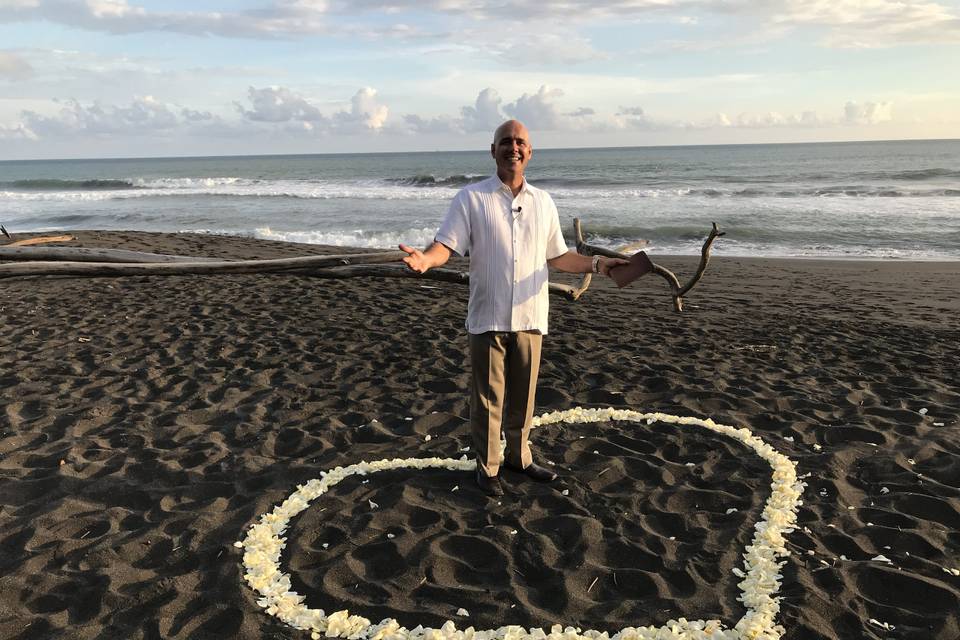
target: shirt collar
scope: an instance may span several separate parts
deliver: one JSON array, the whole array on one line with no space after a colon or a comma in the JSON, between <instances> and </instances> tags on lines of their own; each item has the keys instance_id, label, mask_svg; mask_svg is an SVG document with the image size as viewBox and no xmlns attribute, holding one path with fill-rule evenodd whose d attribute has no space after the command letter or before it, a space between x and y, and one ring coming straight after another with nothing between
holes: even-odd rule
<instances>
[{"instance_id":1,"label":"shirt collar","mask_svg":"<svg viewBox=\"0 0 960 640\"><path fill-rule=\"evenodd\" d=\"M492 178L495 180L499 190L503 190L510 194L511 198L513 197L512 191L499 177L495 172ZM528 191L528 183L526 180L525 176L524 176L522 185L520 190L517 195L519 196L521 194Z\"/></svg>"}]
</instances>

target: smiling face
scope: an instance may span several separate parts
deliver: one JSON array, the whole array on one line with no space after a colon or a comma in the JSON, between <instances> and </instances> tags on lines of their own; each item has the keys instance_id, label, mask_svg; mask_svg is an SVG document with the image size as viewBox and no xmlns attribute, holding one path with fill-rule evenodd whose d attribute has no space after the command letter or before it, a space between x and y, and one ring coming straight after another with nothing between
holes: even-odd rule
<instances>
[{"instance_id":1,"label":"smiling face","mask_svg":"<svg viewBox=\"0 0 960 640\"><path fill-rule=\"evenodd\" d=\"M522 177L526 166L532 156L532 149L528 129L520 122L513 119L504 123L496 130L491 148L491 154L495 160L498 174L505 183L509 177Z\"/></svg>"}]
</instances>

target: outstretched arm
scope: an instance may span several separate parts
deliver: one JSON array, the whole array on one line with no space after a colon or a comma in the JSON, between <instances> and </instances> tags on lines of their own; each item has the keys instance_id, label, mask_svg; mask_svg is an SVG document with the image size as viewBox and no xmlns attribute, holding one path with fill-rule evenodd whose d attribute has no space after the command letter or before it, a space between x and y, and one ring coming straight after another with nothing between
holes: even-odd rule
<instances>
[{"instance_id":1,"label":"outstretched arm","mask_svg":"<svg viewBox=\"0 0 960 640\"><path fill-rule=\"evenodd\" d=\"M424 252L404 244L399 245L400 250L410 254L402 260L412 270L419 273L424 273L431 268L438 267L446 263L453 252L440 242L433 242Z\"/></svg>"},{"instance_id":2,"label":"outstretched arm","mask_svg":"<svg viewBox=\"0 0 960 640\"><path fill-rule=\"evenodd\" d=\"M573 273L590 273L593 269L593 257L580 254L573 250L568 250L567 252L559 256L548 261L549 266L558 270ZM608 277L611 268L621 265L628 264L628 261L623 259L600 256L599 265L599 273Z\"/></svg>"}]
</instances>

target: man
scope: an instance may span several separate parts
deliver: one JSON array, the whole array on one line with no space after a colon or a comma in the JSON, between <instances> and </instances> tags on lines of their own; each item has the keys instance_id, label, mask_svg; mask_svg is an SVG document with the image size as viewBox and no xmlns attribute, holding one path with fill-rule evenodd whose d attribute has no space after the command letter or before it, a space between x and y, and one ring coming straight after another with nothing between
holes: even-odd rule
<instances>
[{"instance_id":1,"label":"man","mask_svg":"<svg viewBox=\"0 0 960 640\"><path fill-rule=\"evenodd\" d=\"M505 466L536 481L551 482L557 474L533 462L528 437L534 409L542 336L547 333L548 289L548 266L571 273L597 272L608 276L611 268L627 261L597 256L593 258L568 250L561 234L557 210L549 194L526 183L523 174L533 152L527 127L513 119L497 127L490 152L496 163L496 175L463 188L454 199L433 243L424 252L402 244L399 248L409 254L404 260L411 270L422 273L446 263L452 253L470 256L470 293L466 324L468 331L472 375L470 417L477 462L477 484L489 496L503 495L499 481L501 424L505 423Z\"/></svg>"}]
</instances>

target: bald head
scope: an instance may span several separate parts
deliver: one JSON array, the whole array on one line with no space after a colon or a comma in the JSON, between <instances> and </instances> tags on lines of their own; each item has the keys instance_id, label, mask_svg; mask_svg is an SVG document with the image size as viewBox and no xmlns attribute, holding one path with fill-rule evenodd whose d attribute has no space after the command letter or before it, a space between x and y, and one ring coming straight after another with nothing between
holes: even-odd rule
<instances>
[{"instance_id":1,"label":"bald head","mask_svg":"<svg viewBox=\"0 0 960 640\"><path fill-rule=\"evenodd\" d=\"M522 184L524 170L532 155L532 147L528 130L519 120L508 120L499 126L494 133L494 139L491 145L491 154L497 164L497 174L505 184L513 186Z\"/></svg>"},{"instance_id":2,"label":"bald head","mask_svg":"<svg viewBox=\"0 0 960 640\"><path fill-rule=\"evenodd\" d=\"M511 134L511 136L514 132L522 134L523 138L529 143L529 133L525 125L521 122L519 120L511 119L498 126L494 133L493 142L495 145L504 135Z\"/></svg>"}]
</instances>

